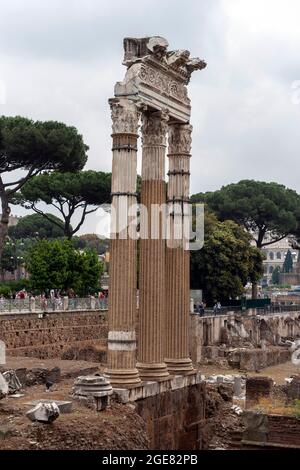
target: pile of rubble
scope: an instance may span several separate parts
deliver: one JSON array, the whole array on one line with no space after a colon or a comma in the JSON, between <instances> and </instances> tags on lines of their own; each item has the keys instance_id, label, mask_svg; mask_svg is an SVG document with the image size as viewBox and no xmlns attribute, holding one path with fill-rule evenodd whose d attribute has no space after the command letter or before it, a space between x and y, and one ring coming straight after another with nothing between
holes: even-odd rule
<instances>
[{"instance_id":1,"label":"pile of rubble","mask_svg":"<svg viewBox=\"0 0 300 470\"><path fill-rule=\"evenodd\" d=\"M100 375L94 375L92 376L80 376L75 381L71 396L85 406L96 411L103 411L110 405L110 397L113 392L112 387L107 379ZM71 412L72 406L72 402L65 401L45 400L41 399L27 404L34 406L26 414L27 418L34 422L47 423L52 423L59 417L61 413L67 413ZM12 396L17 398L25 396L17 392L22 391L22 385L15 371L10 370L0 374L0 399L4 399L8 396ZM54 384L48 380L45 380L46 390L49 392Z\"/></svg>"},{"instance_id":2,"label":"pile of rubble","mask_svg":"<svg viewBox=\"0 0 300 470\"><path fill-rule=\"evenodd\" d=\"M11 370L7 371L2 374L0 372L0 399L2 399L9 395L13 395L16 396L17 392L21 390L22 386L17 375L16 375L15 371Z\"/></svg>"}]
</instances>

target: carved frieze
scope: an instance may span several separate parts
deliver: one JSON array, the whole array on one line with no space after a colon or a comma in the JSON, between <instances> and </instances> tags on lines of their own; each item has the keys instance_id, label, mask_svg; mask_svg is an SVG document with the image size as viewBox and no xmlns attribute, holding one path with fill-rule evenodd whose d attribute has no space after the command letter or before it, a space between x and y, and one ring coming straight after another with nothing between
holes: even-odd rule
<instances>
[{"instance_id":1,"label":"carved frieze","mask_svg":"<svg viewBox=\"0 0 300 470\"><path fill-rule=\"evenodd\" d=\"M141 69L140 67L139 77L142 81L144 83L148 85L152 88L157 90L161 94L165 96L169 96L185 104L189 105L189 99L187 94L187 90L186 86L173 78L168 74L147 64L142 64Z\"/></svg>"}]
</instances>

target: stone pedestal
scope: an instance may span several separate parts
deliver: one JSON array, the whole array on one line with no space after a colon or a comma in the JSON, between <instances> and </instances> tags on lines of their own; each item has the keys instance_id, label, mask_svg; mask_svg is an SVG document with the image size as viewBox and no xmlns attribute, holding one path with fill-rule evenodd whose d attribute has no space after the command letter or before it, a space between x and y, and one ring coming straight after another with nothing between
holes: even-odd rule
<instances>
[{"instance_id":1,"label":"stone pedestal","mask_svg":"<svg viewBox=\"0 0 300 470\"><path fill-rule=\"evenodd\" d=\"M164 380L169 376L164 359L164 342L166 334L165 326L165 303L166 299L165 284L165 240L163 234L163 216L160 210L166 199L166 186L164 181L166 138L168 117L164 112L151 112L143 114L142 140L143 144L142 164L141 219L140 262L140 272L139 287L140 291L139 308L139 339L138 362L137 366L142 380Z\"/></svg>"},{"instance_id":2,"label":"stone pedestal","mask_svg":"<svg viewBox=\"0 0 300 470\"><path fill-rule=\"evenodd\" d=\"M112 387L109 382L102 376L80 376L75 380L73 390L73 397L78 400L86 406L93 409L97 411L102 411L106 409L109 404L109 397L112 395L113 391Z\"/></svg>"},{"instance_id":3,"label":"stone pedestal","mask_svg":"<svg viewBox=\"0 0 300 470\"><path fill-rule=\"evenodd\" d=\"M189 188L191 136L192 125L174 124L169 126L169 180L168 187L169 235L167 242L166 261L167 271L166 275L167 281L166 297L167 327L165 359L170 374L185 374L193 372L193 366L189 354L188 334L189 326L190 304L189 294L190 290L189 271L189 242L188 238L189 220Z\"/></svg>"},{"instance_id":4,"label":"stone pedestal","mask_svg":"<svg viewBox=\"0 0 300 470\"><path fill-rule=\"evenodd\" d=\"M136 335L135 331L137 286L136 269L137 258L136 253L136 236L134 232L136 228L136 197L137 135L139 120L139 112L135 103L126 99L111 99L110 103L112 112L113 128L112 208L112 218L110 250L109 303L108 364L106 374L113 386L129 386L141 382L136 367Z\"/></svg>"}]
</instances>

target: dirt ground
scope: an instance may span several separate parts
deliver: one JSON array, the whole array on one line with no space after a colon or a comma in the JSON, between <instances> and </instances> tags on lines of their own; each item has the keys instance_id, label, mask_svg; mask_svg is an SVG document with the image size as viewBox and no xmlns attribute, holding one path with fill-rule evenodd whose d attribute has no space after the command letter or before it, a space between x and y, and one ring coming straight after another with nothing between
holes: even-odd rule
<instances>
[{"instance_id":1,"label":"dirt ground","mask_svg":"<svg viewBox=\"0 0 300 470\"><path fill-rule=\"evenodd\" d=\"M103 449L107 450L148 449L148 443L144 422L134 411L132 405L120 405L115 403L106 410L98 413L89 409L73 400L72 413L63 414L52 424L33 423L24 415L31 407L28 402L39 399L65 400L70 401L70 393L74 380L70 379L54 385L52 391L47 393L43 384L24 389L25 396L21 398L8 397L0 401L0 450L25 450L64 449L89 450Z\"/></svg>"},{"instance_id":2,"label":"dirt ground","mask_svg":"<svg viewBox=\"0 0 300 470\"><path fill-rule=\"evenodd\" d=\"M53 385L51 392L46 392L45 385L34 385L23 389L24 396L20 398L8 397L0 401L0 450L33 450L76 449L90 450L94 449L117 450L126 450L147 449L149 445L144 422L135 412L133 405L122 405L114 403L104 412L96 412L87 408L70 398L74 377L102 371L97 362L73 361L51 359L47 360L19 357L9 357L5 369L12 369L25 368L29 370L40 369L50 370L56 367L61 368L61 381ZM232 409L232 399L227 396L227 391L222 390L226 385L215 385L207 384L207 404L206 408L207 420L207 437L209 441L209 449L238 449L243 425L241 418ZM63 414L51 425L31 422L24 414L30 409L29 401L47 399L72 401L73 405L72 412L68 414ZM267 368L258 373L247 372L247 375L271 376L278 385L285 383L285 378L300 372L300 367L289 362ZM201 373L207 377L216 374L246 374L242 371L211 365L201 365Z\"/></svg>"}]
</instances>

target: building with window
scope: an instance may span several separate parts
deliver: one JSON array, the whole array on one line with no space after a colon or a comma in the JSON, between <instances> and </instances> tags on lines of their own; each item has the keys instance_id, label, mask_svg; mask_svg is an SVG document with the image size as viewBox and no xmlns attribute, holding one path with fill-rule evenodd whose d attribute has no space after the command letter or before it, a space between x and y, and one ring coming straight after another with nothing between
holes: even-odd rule
<instances>
[{"instance_id":1,"label":"building with window","mask_svg":"<svg viewBox=\"0 0 300 470\"><path fill-rule=\"evenodd\" d=\"M262 250L266 258L263 263L264 265L264 271L263 282L268 284L271 282L274 269L278 266L282 270L286 255L289 249L291 251L293 262L296 263L298 258L298 250L292 249L290 239L287 237L283 239L270 245L264 246ZM265 240L267 242L271 240L267 237Z\"/></svg>"}]
</instances>

